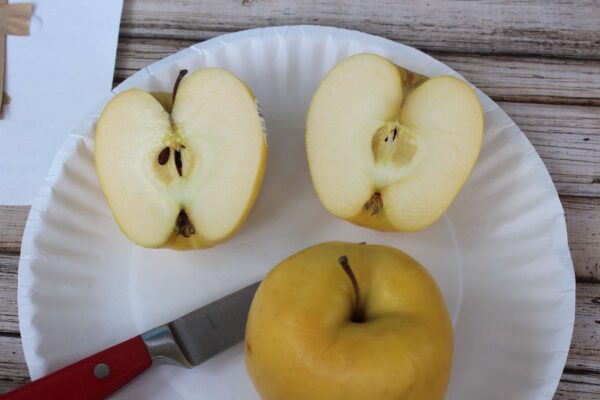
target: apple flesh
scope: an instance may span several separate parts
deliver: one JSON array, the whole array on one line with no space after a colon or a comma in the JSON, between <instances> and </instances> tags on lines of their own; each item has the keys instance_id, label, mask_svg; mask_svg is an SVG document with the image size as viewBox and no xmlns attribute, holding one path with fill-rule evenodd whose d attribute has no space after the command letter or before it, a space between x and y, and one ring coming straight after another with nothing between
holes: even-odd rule
<instances>
[{"instance_id":1,"label":"apple flesh","mask_svg":"<svg viewBox=\"0 0 600 400\"><path fill-rule=\"evenodd\" d=\"M453 349L453 335L451 321L440 291L429 273L416 261L401 251L387 246L329 242L303 250L277 265L262 282L252 302L246 327L245 348L246 364L250 377L263 400L397 399L410 400L443 400L449 380Z\"/></svg>"},{"instance_id":2,"label":"apple flesh","mask_svg":"<svg viewBox=\"0 0 600 400\"><path fill-rule=\"evenodd\" d=\"M345 59L334 67L322 81L312 100L307 118L306 141L308 159L312 181L321 202L331 214L359 225L385 231L418 231L434 223L447 209L465 182L474 166L481 148L484 126L483 112L477 96L468 84L454 77L440 76L428 79L402 69L385 58L372 54L360 54Z\"/></svg>"},{"instance_id":3,"label":"apple flesh","mask_svg":"<svg viewBox=\"0 0 600 400\"><path fill-rule=\"evenodd\" d=\"M185 249L210 247L228 239L239 229L247 217L256 199L264 174L267 150L262 121L257 110L256 98L242 81L224 69L209 68L199 70L182 80L180 75L172 95L161 93L152 94L136 89L125 91L117 95L107 104L97 124L95 136L95 163L102 188L116 221L127 237L140 246Z\"/></svg>"}]
</instances>

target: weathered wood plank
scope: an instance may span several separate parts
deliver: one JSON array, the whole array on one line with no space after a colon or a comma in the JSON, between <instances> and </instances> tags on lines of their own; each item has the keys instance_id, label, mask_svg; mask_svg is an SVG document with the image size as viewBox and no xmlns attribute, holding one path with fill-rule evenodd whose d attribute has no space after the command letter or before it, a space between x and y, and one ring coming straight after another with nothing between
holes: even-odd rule
<instances>
[{"instance_id":1,"label":"weathered wood plank","mask_svg":"<svg viewBox=\"0 0 600 400\"><path fill-rule=\"evenodd\" d=\"M18 255L20 252L22 238L28 214L29 214L30 206L10 206L0 205L0 254L7 254Z\"/></svg>"},{"instance_id":2,"label":"weathered wood plank","mask_svg":"<svg viewBox=\"0 0 600 400\"><path fill-rule=\"evenodd\" d=\"M600 376L593 373L588 373L584 371L577 371L565 370L562 376L561 380L554 398L556 400L596 400L600 398Z\"/></svg>"},{"instance_id":3,"label":"weathered wood plank","mask_svg":"<svg viewBox=\"0 0 600 400\"><path fill-rule=\"evenodd\" d=\"M600 58L600 31L597 26L600 19L600 1L594 0L548 2L543 0L511 1L469 1L431 0L411 3L383 0L376 3L357 0L313 0L309 1L275 0L249 1L236 0L214 2L209 0L190 1L132 0L125 3L121 27L121 36L184 38L199 41L224 33L258 27L301 24L326 25L359 30L397 40L427 50L485 53L506 53L589 58Z\"/></svg>"},{"instance_id":4,"label":"weathered wood plank","mask_svg":"<svg viewBox=\"0 0 600 400\"><path fill-rule=\"evenodd\" d=\"M584 370L589 374L593 373L597 375L595 382L600 385L600 335L597 334L600 332L600 284L596 283L578 283L576 290L576 316L573 336L569 355L566 366L567 370ZM600 391L600 387L596 388Z\"/></svg>"},{"instance_id":5,"label":"weathered wood plank","mask_svg":"<svg viewBox=\"0 0 600 400\"><path fill-rule=\"evenodd\" d=\"M29 382L30 380L22 349L20 337L10 336L0 336L0 394L12 390Z\"/></svg>"},{"instance_id":6,"label":"weathered wood plank","mask_svg":"<svg viewBox=\"0 0 600 400\"><path fill-rule=\"evenodd\" d=\"M562 201L566 216L569 235L569 242L577 276L580 280L593 280L600 281L600 198L592 198L561 196ZM14 254L20 252L20 241L29 210L29 206L0 206L0 232L4 232L1 238L4 242L0 241L0 248ZM5 228L1 221L11 220L10 229Z\"/></svg>"},{"instance_id":7,"label":"weathered wood plank","mask_svg":"<svg viewBox=\"0 0 600 400\"><path fill-rule=\"evenodd\" d=\"M509 56L503 55L480 55L430 52L431 55L455 69L470 81L498 101L591 105L600 105L600 61ZM122 37L118 47L115 75L116 82L122 81L140 69L175 52L195 44L196 40L179 39Z\"/></svg>"},{"instance_id":8,"label":"weathered wood plank","mask_svg":"<svg viewBox=\"0 0 600 400\"><path fill-rule=\"evenodd\" d=\"M560 195L587 196L600 197L600 108L594 107L568 106L511 103L499 103L528 137L544 161L553 179Z\"/></svg>"},{"instance_id":9,"label":"weathered wood plank","mask_svg":"<svg viewBox=\"0 0 600 400\"><path fill-rule=\"evenodd\" d=\"M577 276L580 281L600 281L600 198L561 197L565 211L569 235L570 246ZM0 332L18 332L17 307L16 301L18 256L14 255L0 256ZM600 325L595 323L596 320L600 321L600 300L593 300L600 297L600 284L587 286L581 283L578 287L578 298L581 303L578 307L578 317L584 319L587 330L578 329L582 334L593 338L595 331L600 329ZM12 219L17 232L22 232L28 207L0 207L0 215L15 213L21 217ZM590 353L591 349L596 349L595 358L600 364L600 335L594 343L583 347L572 356L579 357ZM578 358L573 358L573 367L591 366L580 363ZM11 242L20 242L20 237L11 238ZM591 290L597 286L597 292ZM593 339L586 339L587 344ZM4 229L0 224L0 231Z\"/></svg>"},{"instance_id":10,"label":"weathered wood plank","mask_svg":"<svg viewBox=\"0 0 600 400\"><path fill-rule=\"evenodd\" d=\"M497 101L583 105L600 105L600 61L594 60L583 60L530 57L519 57L504 55L478 55L443 53L429 53L434 57L445 63L460 73L468 80Z\"/></svg>"},{"instance_id":11,"label":"weathered wood plank","mask_svg":"<svg viewBox=\"0 0 600 400\"><path fill-rule=\"evenodd\" d=\"M600 338L597 334L600 317L600 284L594 283L580 283L577 289L576 317L575 330L565 373L555 399L596 399L600 391ZM13 336L4 336L0 335L0 394L27 382L27 372L20 346L20 339ZM16 298L16 279L17 257L13 255L12 262L7 264L3 269L13 269L12 274L1 278L9 283L0 287L0 298L4 299L11 295Z\"/></svg>"},{"instance_id":12,"label":"weathered wood plank","mask_svg":"<svg viewBox=\"0 0 600 400\"><path fill-rule=\"evenodd\" d=\"M600 320L600 283L580 283L577 287L576 325L567 367L571 372L567 373L555 398L566 399L592 399L598 393L600 382L600 338L597 334ZM600 199L572 198L562 198L569 224L571 245L574 260L577 270L584 270L584 278L590 274L597 277L600 254L592 252L599 249L600 227ZM18 333L18 321L16 300L18 256L14 255L0 256L0 332ZM14 388L27 381L26 368L21 364L10 364L19 361L20 348L15 348L15 338L5 338L0 335L0 392ZM10 212L16 212L23 217L20 225L24 225L26 212L9 207ZM594 256L596 261L591 270L586 269L594 262ZM1 212L6 207L0 207ZM584 268L580 267L583 261Z\"/></svg>"},{"instance_id":13,"label":"weathered wood plank","mask_svg":"<svg viewBox=\"0 0 600 400\"><path fill-rule=\"evenodd\" d=\"M15 255L0 255L0 335L3 333L19 333L17 299L17 278L19 256Z\"/></svg>"},{"instance_id":14,"label":"weathered wood plank","mask_svg":"<svg viewBox=\"0 0 600 400\"><path fill-rule=\"evenodd\" d=\"M118 44L117 49L114 78L115 83L119 83L141 69L180 50L184 49L196 43L196 40L178 39L168 39L157 37L151 38L121 37Z\"/></svg>"},{"instance_id":15,"label":"weathered wood plank","mask_svg":"<svg viewBox=\"0 0 600 400\"><path fill-rule=\"evenodd\" d=\"M30 206L10 206L2 205L0 208L0 253L20 253L21 240Z\"/></svg>"},{"instance_id":16,"label":"weathered wood plank","mask_svg":"<svg viewBox=\"0 0 600 400\"><path fill-rule=\"evenodd\" d=\"M600 281L600 198L595 198L561 197L566 216L569 239L569 244L577 278L581 281ZM600 324L597 329L600 331Z\"/></svg>"}]
</instances>

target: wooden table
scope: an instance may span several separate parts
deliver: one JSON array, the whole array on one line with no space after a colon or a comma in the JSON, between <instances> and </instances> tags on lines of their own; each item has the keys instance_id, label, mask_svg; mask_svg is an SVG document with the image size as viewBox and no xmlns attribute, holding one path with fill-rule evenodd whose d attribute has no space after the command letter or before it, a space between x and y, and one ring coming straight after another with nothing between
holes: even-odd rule
<instances>
[{"instance_id":1,"label":"wooden table","mask_svg":"<svg viewBox=\"0 0 600 400\"><path fill-rule=\"evenodd\" d=\"M600 0L453 1L429 0L414 2L348 0L342 1L313 0L309 1L216 1L134 0L125 2L120 34L114 82L118 83L139 69L176 51L220 34L256 27L295 24L329 25L369 32L419 48L451 66L497 101L522 129L542 157L554 180L565 210L568 226L569 240L577 278L577 300L575 330L568 360L555 399L600 399ZM0 209L0 393L30 381L21 348L16 304L17 274L21 238L29 207L2 205Z\"/></svg>"}]
</instances>

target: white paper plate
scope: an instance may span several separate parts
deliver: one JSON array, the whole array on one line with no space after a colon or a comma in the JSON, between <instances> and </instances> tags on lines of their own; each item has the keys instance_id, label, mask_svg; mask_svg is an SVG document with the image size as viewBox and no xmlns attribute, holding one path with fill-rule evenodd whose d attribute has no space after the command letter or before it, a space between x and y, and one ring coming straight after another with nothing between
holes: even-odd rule
<instances>
[{"instance_id":1,"label":"white paper plate","mask_svg":"<svg viewBox=\"0 0 600 400\"><path fill-rule=\"evenodd\" d=\"M379 37L333 28L300 26L260 29L226 35L195 45L141 70L115 89L115 93L132 87L169 92L179 69L218 66L232 71L249 85L261 103L267 122L269 151L267 171L259 199L243 229L231 241L209 250L182 252L142 249L131 244L116 226L97 181L93 160L93 127L98 113L92 113L64 144L53 163L45 185L31 211L24 237L19 272L19 317L26 359L33 379L171 319L263 277L279 260L309 245L328 240L364 241L390 244L406 250L428 268L442 289L456 327L455 359L447 398L457 400L550 399L556 389L568 352L574 320L575 286L562 206L546 168L522 132L492 100L478 90L486 115L485 141L478 164L458 198L440 221L425 231L414 234L377 233L334 218L322 208L312 188L305 157L304 124L307 107L318 82L334 64L353 53L375 52L406 68L428 75L460 75L441 63L412 48ZM244 367L242 346L237 346L193 370L164 365L153 369L114 397L121 399L245 399L258 398Z\"/></svg>"}]
</instances>

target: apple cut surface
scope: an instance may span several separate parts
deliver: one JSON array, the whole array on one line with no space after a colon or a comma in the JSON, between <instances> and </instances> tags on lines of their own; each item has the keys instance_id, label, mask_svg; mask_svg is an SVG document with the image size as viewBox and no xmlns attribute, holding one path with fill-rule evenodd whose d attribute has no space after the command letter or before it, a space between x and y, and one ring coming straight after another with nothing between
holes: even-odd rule
<instances>
[{"instance_id":1,"label":"apple cut surface","mask_svg":"<svg viewBox=\"0 0 600 400\"><path fill-rule=\"evenodd\" d=\"M454 77L442 76L427 79L402 69L384 58L373 54L358 54L337 64L322 81L312 100L307 119L306 144L311 177L320 200L329 213L357 224L380 230L415 231L429 226L442 215L454 199L469 175L478 157L483 135L483 113L477 96L468 84Z\"/></svg>"},{"instance_id":2,"label":"apple cut surface","mask_svg":"<svg viewBox=\"0 0 600 400\"><path fill-rule=\"evenodd\" d=\"M163 93L153 95L138 89L121 92L109 102L98 121L95 138L95 162L102 188L115 218L122 231L136 244L146 247L168 247L182 249L209 247L226 240L238 230L253 206L263 178L266 158L266 144L261 121L254 96L239 78L221 69L210 68L197 71L184 80L174 89L175 99L170 110L168 98Z\"/></svg>"}]
</instances>

